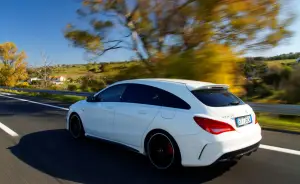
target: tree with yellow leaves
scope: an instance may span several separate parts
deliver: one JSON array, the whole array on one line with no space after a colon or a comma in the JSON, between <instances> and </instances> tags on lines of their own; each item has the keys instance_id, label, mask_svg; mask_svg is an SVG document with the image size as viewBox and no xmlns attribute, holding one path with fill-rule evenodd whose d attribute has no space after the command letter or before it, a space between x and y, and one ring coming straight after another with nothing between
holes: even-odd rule
<instances>
[{"instance_id":1,"label":"tree with yellow leaves","mask_svg":"<svg viewBox=\"0 0 300 184\"><path fill-rule=\"evenodd\" d=\"M132 51L142 61L155 70L162 69L167 76L176 76L182 78L187 77L191 79L213 81L234 84L238 79L233 80L236 69L236 61L241 61L240 53L252 49L267 49L276 46L285 38L292 34L286 27L292 23L292 15L285 19L278 19L281 8L281 0L134 0L130 1L122 0L82 0L82 7L76 12L81 16L86 17L82 20L89 22L89 27L79 27L69 24L65 32L65 37L76 47L82 47L92 55L101 56L108 51L112 52L117 49L124 49ZM166 69L156 68L157 64Z\"/></svg>"},{"instance_id":2,"label":"tree with yellow leaves","mask_svg":"<svg viewBox=\"0 0 300 184\"><path fill-rule=\"evenodd\" d=\"M27 79L28 76L26 68L27 68L27 64L24 60L26 59L26 55L23 51L18 53L18 50L15 44L11 42L5 42L7 43L0 44L0 85L5 86L9 86L11 87L15 86L18 81Z\"/></svg>"}]
</instances>

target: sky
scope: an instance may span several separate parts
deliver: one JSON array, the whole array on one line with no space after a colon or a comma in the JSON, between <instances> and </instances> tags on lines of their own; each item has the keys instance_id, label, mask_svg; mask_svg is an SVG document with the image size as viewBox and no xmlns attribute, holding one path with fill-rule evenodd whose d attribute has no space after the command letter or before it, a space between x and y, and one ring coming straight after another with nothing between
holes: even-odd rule
<instances>
[{"instance_id":1,"label":"sky","mask_svg":"<svg viewBox=\"0 0 300 184\"><path fill-rule=\"evenodd\" d=\"M27 61L30 65L39 65L41 62L41 52L44 51L55 64L69 64L84 63L88 62L84 58L84 50L82 49L72 47L63 35L63 30L69 22L70 23L75 22L78 18L75 12L80 6L79 0L3 0L1 3L1 12L0 21L1 25L0 30L0 43L7 42L14 42L20 50L24 50L28 56ZM296 13L298 13L298 17L291 28L295 33L294 37L286 44L267 51L262 52L250 53L256 56L258 55L267 56L275 55L283 53L296 52L300 52L300 4L295 1L292 3ZM113 61L128 60L133 56L125 50L119 50L110 52L102 56L98 61Z\"/></svg>"}]
</instances>

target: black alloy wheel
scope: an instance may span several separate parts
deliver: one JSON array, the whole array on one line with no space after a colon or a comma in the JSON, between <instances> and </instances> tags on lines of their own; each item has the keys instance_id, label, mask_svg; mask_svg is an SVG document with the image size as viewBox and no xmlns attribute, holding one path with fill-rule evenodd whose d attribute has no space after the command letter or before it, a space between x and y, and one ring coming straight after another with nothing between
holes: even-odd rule
<instances>
[{"instance_id":1,"label":"black alloy wheel","mask_svg":"<svg viewBox=\"0 0 300 184\"><path fill-rule=\"evenodd\" d=\"M83 137L84 137L84 131L80 117L76 114L75 114L71 115L71 116L69 120L69 130L73 138L78 139L79 139Z\"/></svg>"},{"instance_id":2,"label":"black alloy wheel","mask_svg":"<svg viewBox=\"0 0 300 184\"><path fill-rule=\"evenodd\" d=\"M179 159L180 161L179 153L177 145L170 136L166 135L163 133L154 133L149 139L147 143L147 154L149 159L153 166L154 166L158 169L162 170L166 170L172 168L174 168L179 165Z\"/></svg>"}]
</instances>

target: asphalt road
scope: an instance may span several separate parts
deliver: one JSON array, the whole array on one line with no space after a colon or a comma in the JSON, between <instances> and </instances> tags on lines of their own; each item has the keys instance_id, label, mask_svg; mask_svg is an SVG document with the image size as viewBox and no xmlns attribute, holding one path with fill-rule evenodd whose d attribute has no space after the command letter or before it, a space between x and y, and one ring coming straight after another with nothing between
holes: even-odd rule
<instances>
[{"instance_id":1,"label":"asphalt road","mask_svg":"<svg viewBox=\"0 0 300 184\"><path fill-rule=\"evenodd\" d=\"M89 139L81 141L73 140L69 134L64 130L66 110L64 110L9 98L0 95L0 122L18 134L14 136L0 129L0 183L7 184L22 184L35 183L39 184L46 183L50 184L55 183L135 183L139 184L144 183L170 183L174 184L181 183L209 183L213 184L224 183L232 184L239 183L259 184L262 183L279 183L300 184L300 155L287 153L265 149L260 149L249 157L245 157L237 163L225 163L210 167L200 168L188 168L175 172L163 172L157 171L150 166L146 158L135 153L126 150L118 146L95 140ZM263 137L262 144L272 146L296 150L300 150L300 135L296 135L267 131L263 131ZM62 107L68 107L68 104L57 103L40 99L16 96L11 96Z\"/></svg>"}]
</instances>

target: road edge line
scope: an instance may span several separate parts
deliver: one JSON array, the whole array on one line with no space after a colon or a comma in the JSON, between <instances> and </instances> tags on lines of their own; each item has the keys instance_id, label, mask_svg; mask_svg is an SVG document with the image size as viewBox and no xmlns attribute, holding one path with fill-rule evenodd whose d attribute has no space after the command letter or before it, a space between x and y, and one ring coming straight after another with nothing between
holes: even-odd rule
<instances>
[{"instance_id":1,"label":"road edge line","mask_svg":"<svg viewBox=\"0 0 300 184\"><path fill-rule=\"evenodd\" d=\"M70 109L62 107L61 107L53 105L42 103L29 100L18 98L13 97L0 94L0 96L13 99L17 100L31 103L45 106L59 109L67 111Z\"/></svg>"},{"instance_id":2,"label":"road edge line","mask_svg":"<svg viewBox=\"0 0 300 184\"><path fill-rule=\"evenodd\" d=\"M2 123L0 121L0 128L7 133L13 137L18 137L19 135L11 129Z\"/></svg>"},{"instance_id":3,"label":"road edge line","mask_svg":"<svg viewBox=\"0 0 300 184\"><path fill-rule=\"evenodd\" d=\"M290 149L278 147L266 145L261 144L259 147L259 148L264 149L275 151L285 153L296 155L299 155L300 157L300 151Z\"/></svg>"}]
</instances>

